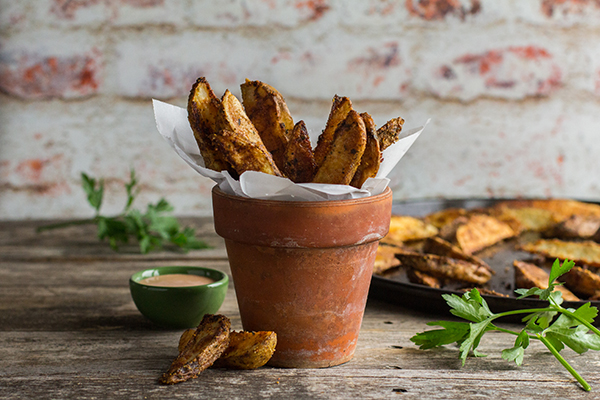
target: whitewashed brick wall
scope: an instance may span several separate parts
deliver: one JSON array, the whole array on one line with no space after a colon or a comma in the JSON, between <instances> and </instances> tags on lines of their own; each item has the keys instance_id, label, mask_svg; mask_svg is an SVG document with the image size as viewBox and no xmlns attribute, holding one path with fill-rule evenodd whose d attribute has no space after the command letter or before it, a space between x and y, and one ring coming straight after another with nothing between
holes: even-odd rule
<instances>
[{"instance_id":1,"label":"whitewashed brick wall","mask_svg":"<svg viewBox=\"0 0 600 400\"><path fill-rule=\"evenodd\" d=\"M74 217L91 215L78 181L81 171L107 180L105 213L118 212L124 199L123 182L127 180L130 168L135 168L143 184L138 206L165 196L181 215L210 215L210 180L200 177L173 153L156 132L151 105L152 97L184 107L188 91L197 77L205 75L219 95L228 87L236 96L245 78L264 80L284 94L295 120L304 119L315 136L324 127L333 94L351 97L357 110L370 112L379 126L396 115L406 118L406 128L418 126L430 117L433 121L391 175L395 198L458 197L567 196L600 201L600 3L591 0L55 0L0 0L0 219Z\"/></svg>"}]
</instances>

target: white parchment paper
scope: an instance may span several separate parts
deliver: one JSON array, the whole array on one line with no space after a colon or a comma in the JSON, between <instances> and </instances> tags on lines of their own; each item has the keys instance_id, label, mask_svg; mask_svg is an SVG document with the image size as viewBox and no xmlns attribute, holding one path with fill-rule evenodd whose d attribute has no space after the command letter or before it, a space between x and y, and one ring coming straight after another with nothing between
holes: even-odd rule
<instances>
[{"instance_id":1,"label":"white parchment paper","mask_svg":"<svg viewBox=\"0 0 600 400\"><path fill-rule=\"evenodd\" d=\"M263 199L304 201L316 201L339 200L366 197L379 194L385 190L389 183L387 176L423 131L429 120L422 126L402 133L398 141L383 151L383 159L376 178L368 178L360 189L347 185L312 183L305 183L297 184L288 179L254 171L248 171L241 174L238 181L232 178L227 171L218 172L204 167L204 162L188 121L187 109L165 103L157 100L153 100L153 106L157 130L178 155L189 165L201 175L209 178L215 181L224 192L240 196Z\"/></svg>"}]
</instances>

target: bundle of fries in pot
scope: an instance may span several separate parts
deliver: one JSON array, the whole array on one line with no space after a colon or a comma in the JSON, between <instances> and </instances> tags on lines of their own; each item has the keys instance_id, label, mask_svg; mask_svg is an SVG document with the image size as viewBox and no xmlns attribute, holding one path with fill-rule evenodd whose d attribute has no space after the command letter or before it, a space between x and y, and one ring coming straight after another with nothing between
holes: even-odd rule
<instances>
[{"instance_id":1,"label":"bundle of fries in pot","mask_svg":"<svg viewBox=\"0 0 600 400\"><path fill-rule=\"evenodd\" d=\"M188 118L206 167L215 171L228 171L235 179L246 171L258 171L271 175L285 177L296 183L322 183L350 185L359 189L369 177L375 177L382 161L382 151L398 141L404 120L398 116L377 129L372 117L367 112L359 113L353 109L351 101L346 97L335 96L327 122L313 151L306 125L303 121L294 122L282 95L274 88L262 82L246 80L241 86L242 103L228 89L219 100L205 78L201 77L193 85L187 104Z\"/></svg>"}]
</instances>

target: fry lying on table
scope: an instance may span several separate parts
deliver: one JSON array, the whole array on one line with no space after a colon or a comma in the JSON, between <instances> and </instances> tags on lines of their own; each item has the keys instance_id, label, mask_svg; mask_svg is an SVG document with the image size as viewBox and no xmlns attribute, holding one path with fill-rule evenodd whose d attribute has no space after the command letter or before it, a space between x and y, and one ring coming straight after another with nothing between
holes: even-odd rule
<instances>
[{"instance_id":1,"label":"fry lying on table","mask_svg":"<svg viewBox=\"0 0 600 400\"><path fill-rule=\"evenodd\" d=\"M165 384L173 384L183 382L196 377L203 371L211 366L238 369L256 369L266 364L274 353L277 341L277 335L272 331L249 332L244 331L240 332L230 331L231 324L229 319L222 315L216 315L206 314L198 327L184 331L180 339L178 347L179 354L173 362L169 370L162 375L158 382Z\"/></svg>"}]
</instances>

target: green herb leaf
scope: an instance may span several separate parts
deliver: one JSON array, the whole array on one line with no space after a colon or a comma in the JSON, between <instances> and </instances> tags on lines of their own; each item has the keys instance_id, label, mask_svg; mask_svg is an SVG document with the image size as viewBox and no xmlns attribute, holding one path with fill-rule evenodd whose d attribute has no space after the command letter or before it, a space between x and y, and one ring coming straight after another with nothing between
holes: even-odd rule
<instances>
[{"instance_id":1,"label":"green herb leaf","mask_svg":"<svg viewBox=\"0 0 600 400\"><path fill-rule=\"evenodd\" d=\"M412 337L410 340L419 345L421 349L428 349L456 342L463 342L468 336L470 332L470 324L465 322L437 321L428 323L427 325L434 326L440 326L444 328L440 330L432 330L420 333Z\"/></svg>"},{"instance_id":2,"label":"green herb leaf","mask_svg":"<svg viewBox=\"0 0 600 400\"><path fill-rule=\"evenodd\" d=\"M549 286L553 285L555 280L569 271L575 266L575 262L568 260L564 260L562 264L560 263L559 259L556 259L553 264L549 276Z\"/></svg>"},{"instance_id":3,"label":"green herb leaf","mask_svg":"<svg viewBox=\"0 0 600 400\"><path fill-rule=\"evenodd\" d=\"M453 343L459 344L459 356L464 364L468 355L483 356L477 349L484 334L490 331L498 331L517 335L514 346L502 351L502 359L513 361L518 365L522 365L525 350L529 345L530 338L540 340L556 358L582 386L586 390L592 390L589 385L568 363L559 353L566 346L580 354L590 350L600 350L600 331L592 324L599 313L597 308L587 303L576 309L567 309L561 306L563 301L561 292L554 289L561 284L555 280L571 269L575 263L567 260L562 263L557 259L551 269L548 288L517 289L520 298L536 296L549 302L546 308L520 309L498 313L493 313L475 288L461 297L454 295L442 295L449 306L452 314L470 322L456 322L438 321L427 324L445 328L417 333L410 339L422 349L427 349ZM526 314L521 320L527 324L522 330L517 332L498 327L492 323L496 319L515 314Z\"/></svg>"},{"instance_id":4,"label":"green herb leaf","mask_svg":"<svg viewBox=\"0 0 600 400\"><path fill-rule=\"evenodd\" d=\"M60 228L72 225L78 225L91 223L97 225L97 232L99 240L107 240L112 249L118 250L119 246L128 242L131 237L138 241L141 254L145 254L151 251L162 249L165 244L170 249L175 248L184 251L207 248L210 246L196 238L194 229L187 227L181 228L177 219L166 213L173 212L173 206L162 197L156 204L149 203L144 214L137 210L131 208L139 192L138 183L135 171L131 169L129 182L124 184L127 195L127 200L122 213L111 217L100 215L99 211L102 204L104 192L104 179L97 180L84 173L81 174L83 189L86 193L88 202L96 210L96 215L93 219L55 224L39 228L38 231Z\"/></svg>"},{"instance_id":5,"label":"green herb leaf","mask_svg":"<svg viewBox=\"0 0 600 400\"><path fill-rule=\"evenodd\" d=\"M96 183L97 183L95 179L90 177L84 173L81 174L82 180L82 186L84 190L87 195L87 199L89 203L96 211L98 213L102 204L104 189L104 182L101 178L97 186Z\"/></svg>"},{"instance_id":6,"label":"green herb leaf","mask_svg":"<svg viewBox=\"0 0 600 400\"><path fill-rule=\"evenodd\" d=\"M521 346L520 345L516 345L512 348L508 349L503 349L501 354L502 358L508 361L513 361L519 366L522 364L524 356L525 349Z\"/></svg>"}]
</instances>

